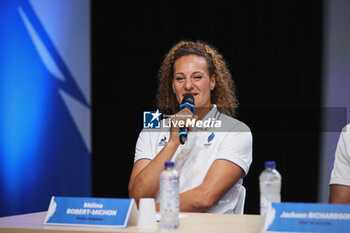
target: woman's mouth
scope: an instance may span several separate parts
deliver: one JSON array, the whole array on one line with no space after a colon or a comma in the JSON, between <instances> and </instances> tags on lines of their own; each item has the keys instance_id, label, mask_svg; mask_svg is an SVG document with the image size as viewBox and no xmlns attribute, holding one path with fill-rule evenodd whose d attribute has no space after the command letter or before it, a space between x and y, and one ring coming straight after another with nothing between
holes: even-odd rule
<instances>
[{"instance_id":1,"label":"woman's mouth","mask_svg":"<svg viewBox=\"0 0 350 233\"><path fill-rule=\"evenodd\" d=\"M189 95L195 96L199 94L197 93L186 93L182 96L184 96L187 94L191 94Z\"/></svg>"}]
</instances>

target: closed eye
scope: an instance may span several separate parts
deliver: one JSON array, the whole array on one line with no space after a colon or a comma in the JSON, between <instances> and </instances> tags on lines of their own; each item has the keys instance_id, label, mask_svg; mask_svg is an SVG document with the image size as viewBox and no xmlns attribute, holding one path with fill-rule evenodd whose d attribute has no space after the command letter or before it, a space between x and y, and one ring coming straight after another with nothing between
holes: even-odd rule
<instances>
[{"instance_id":1,"label":"closed eye","mask_svg":"<svg viewBox=\"0 0 350 233\"><path fill-rule=\"evenodd\" d=\"M176 77L175 80L180 83L183 82L184 82L185 78L183 77Z\"/></svg>"},{"instance_id":2,"label":"closed eye","mask_svg":"<svg viewBox=\"0 0 350 233\"><path fill-rule=\"evenodd\" d=\"M191 78L195 81L198 81L202 79L202 76L195 76Z\"/></svg>"}]
</instances>

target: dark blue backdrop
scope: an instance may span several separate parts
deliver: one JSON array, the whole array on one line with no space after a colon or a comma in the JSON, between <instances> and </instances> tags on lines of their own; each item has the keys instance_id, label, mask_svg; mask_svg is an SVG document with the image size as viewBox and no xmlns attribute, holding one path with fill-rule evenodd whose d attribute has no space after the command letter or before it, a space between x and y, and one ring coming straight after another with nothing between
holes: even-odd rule
<instances>
[{"instance_id":1,"label":"dark blue backdrop","mask_svg":"<svg viewBox=\"0 0 350 233\"><path fill-rule=\"evenodd\" d=\"M52 195L79 196L91 196L90 123L90 106L89 85L90 81L89 66L89 1L18 1L0 1L0 183L0 216L40 211L47 209Z\"/></svg>"}]
</instances>

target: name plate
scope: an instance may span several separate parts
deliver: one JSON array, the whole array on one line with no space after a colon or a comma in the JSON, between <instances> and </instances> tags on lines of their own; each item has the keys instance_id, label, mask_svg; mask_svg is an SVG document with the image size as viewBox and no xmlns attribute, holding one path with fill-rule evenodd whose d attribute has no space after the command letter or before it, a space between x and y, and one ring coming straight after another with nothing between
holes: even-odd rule
<instances>
[{"instance_id":1,"label":"name plate","mask_svg":"<svg viewBox=\"0 0 350 233\"><path fill-rule=\"evenodd\" d=\"M66 197L61 197L53 196L51 200L45 221L45 224L50 225L70 225L102 227L124 228L127 227L128 223L133 224L137 224L138 211L134 199L99 198Z\"/></svg>"},{"instance_id":2,"label":"name plate","mask_svg":"<svg viewBox=\"0 0 350 233\"><path fill-rule=\"evenodd\" d=\"M350 205L336 204L327 204L305 203L272 203L269 208L264 222L263 229L264 232L327 232L348 233L350 228Z\"/></svg>"}]
</instances>

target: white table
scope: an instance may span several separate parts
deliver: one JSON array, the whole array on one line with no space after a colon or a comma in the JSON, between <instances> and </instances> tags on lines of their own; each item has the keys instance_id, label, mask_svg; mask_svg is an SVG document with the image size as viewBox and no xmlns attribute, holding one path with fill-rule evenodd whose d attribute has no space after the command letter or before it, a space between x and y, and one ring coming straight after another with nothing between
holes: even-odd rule
<instances>
[{"instance_id":1,"label":"white table","mask_svg":"<svg viewBox=\"0 0 350 233\"><path fill-rule=\"evenodd\" d=\"M180 218L180 225L179 229L165 232L178 233L186 232L191 233L195 232L206 233L223 233L228 232L232 233L236 232L243 233L260 233L260 223L261 219L260 215L239 215L195 213L180 213L188 216ZM60 233L101 232L164 232L159 227L156 229L141 229L134 226L130 226L126 228L96 228L73 226L48 226L44 225L44 220L46 216L46 212L37 212L39 213L26 214L0 218L0 233Z\"/></svg>"}]
</instances>

